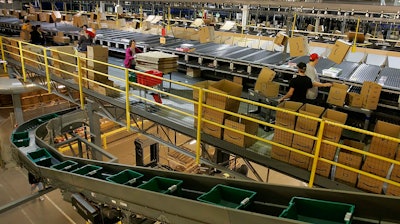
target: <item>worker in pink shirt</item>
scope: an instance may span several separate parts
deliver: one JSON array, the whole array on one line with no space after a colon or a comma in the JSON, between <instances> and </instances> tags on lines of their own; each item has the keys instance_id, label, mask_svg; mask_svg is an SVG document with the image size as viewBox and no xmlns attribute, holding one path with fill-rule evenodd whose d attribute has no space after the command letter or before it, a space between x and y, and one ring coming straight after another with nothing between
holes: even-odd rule
<instances>
[{"instance_id":1,"label":"worker in pink shirt","mask_svg":"<svg viewBox=\"0 0 400 224\"><path fill-rule=\"evenodd\" d=\"M135 69L136 63L135 61L136 53L142 53L142 51L136 47L136 43L135 40L131 39L129 43L129 47L126 49L125 54L124 66L127 68Z\"/></svg>"}]
</instances>

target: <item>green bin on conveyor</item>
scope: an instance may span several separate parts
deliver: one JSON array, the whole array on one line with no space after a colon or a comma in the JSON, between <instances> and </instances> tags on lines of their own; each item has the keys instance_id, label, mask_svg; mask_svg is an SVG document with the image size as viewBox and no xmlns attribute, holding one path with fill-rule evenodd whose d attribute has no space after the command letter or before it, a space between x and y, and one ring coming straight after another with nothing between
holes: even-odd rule
<instances>
[{"instance_id":1,"label":"green bin on conveyor","mask_svg":"<svg viewBox=\"0 0 400 224\"><path fill-rule=\"evenodd\" d=\"M305 222L309 223L326 224L350 224L352 220L352 217L355 207L354 205L336 202L326 201L306 198L298 197L293 197L290 202L288 207L281 213L279 217L291 219Z\"/></svg>"},{"instance_id":2,"label":"green bin on conveyor","mask_svg":"<svg viewBox=\"0 0 400 224\"><path fill-rule=\"evenodd\" d=\"M39 148L35 151L29 152L27 154L28 158L34 162L36 164L41 166L50 167L52 164L52 155L44 148Z\"/></svg>"},{"instance_id":3,"label":"green bin on conveyor","mask_svg":"<svg viewBox=\"0 0 400 224\"><path fill-rule=\"evenodd\" d=\"M126 169L114 175L107 177L106 180L116 183L130 186L134 186L138 185L139 180L142 176L143 178L143 174L127 169Z\"/></svg>"},{"instance_id":4,"label":"green bin on conveyor","mask_svg":"<svg viewBox=\"0 0 400 224\"><path fill-rule=\"evenodd\" d=\"M29 133L26 131L22 132L14 132L12 135L12 139L11 139L14 144L18 147L25 147L29 146L30 139L29 137Z\"/></svg>"},{"instance_id":5,"label":"green bin on conveyor","mask_svg":"<svg viewBox=\"0 0 400 224\"><path fill-rule=\"evenodd\" d=\"M98 174L98 170L99 172L102 168L103 167L92 165L86 165L80 168L74 170L70 172L73 173L86 176L94 176Z\"/></svg>"},{"instance_id":6,"label":"green bin on conveyor","mask_svg":"<svg viewBox=\"0 0 400 224\"><path fill-rule=\"evenodd\" d=\"M78 163L74 161L70 160L65 160L67 161L64 161L58 164L52 165L51 168L62 171L69 171L67 172L77 169L78 165Z\"/></svg>"},{"instance_id":7,"label":"green bin on conveyor","mask_svg":"<svg viewBox=\"0 0 400 224\"><path fill-rule=\"evenodd\" d=\"M181 190L181 186L183 182L182 180L179 180L167 178L157 176L155 177L154 177L148 181L138 186L138 188L166 194L178 195L179 194Z\"/></svg>"},{"instance_id":8,"label":"green bin on conveyor","mask_svg":"<svg viewBox=\"0 0 400 224\"><path fill-rule=\"evenodd\" d=\"M45 115L41 117L40 117L37 119L39 123L43 123L47 122L47 121L57 117L59 116L56 114L47 114L49 115Z\"/></svg>"},{"instance_id":9,"label":"green bin on conveyor","mask_svg":"<svg viewBox=\"0 0 400 224\"><path fill-rule=\"evenodd\" d=\"M247 206L252 202L256 192L242 189L219 184L214 187L208 192L198 197L197 200L203 202L221 206L237 209L243 208Z\"/></svg>"},{"instance_id":10,"label":"green bin on conveyor","mask_svg":"<svg viewBox=\"0 0 400 224\"><path fill-rule=\"evenodd\" d=\"M129 81L132 82L136 83L137 81L136 73L132 72L129 72Z\"/></svg>"}]
</instances>

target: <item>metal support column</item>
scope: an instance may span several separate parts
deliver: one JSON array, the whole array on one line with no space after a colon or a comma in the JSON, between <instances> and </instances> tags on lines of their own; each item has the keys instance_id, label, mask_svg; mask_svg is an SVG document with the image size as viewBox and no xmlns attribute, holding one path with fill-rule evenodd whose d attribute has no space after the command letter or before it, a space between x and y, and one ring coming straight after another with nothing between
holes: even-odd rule
<instances>
[{"instance_id":1,"label":"metal support column","mask_svg":"<svg viewBox=\"0 0 400 224\"><path fill-rule=\"evenodd\" d=\"M247 23L249 15L249 6L247 5L243 5L242 12L242 30L246 30Z\"/></svg>"},{"instance_id":2,"label":"metal support column","mask_svg":"<svg viewBox=\"0 0 400 224\"><path fill-rule=\"evenodd\" d=\"M24 123L23 113L22 109L21 100L20 94L12 94L12 98L14 110L15 117L17 124L18 125Z\"/></svg>"},{"instance_id":3,"label":"metal support column","mask_svg":"<svg viewBox=\"0 0 400 224\"><path fill-rule=\"evenodd\" d=\"M97 107L96 103L90 100L87 100L88 104L87 103L86 109L89 119L89 124L91 135L91 142L100 147L102 147L101 132L100 120L100 116L96 113L95 112L97 108ZM92 152L93 159L102 161L102 157L101 154L97 153L95 151Z\"/></svg>"}]
</instances>

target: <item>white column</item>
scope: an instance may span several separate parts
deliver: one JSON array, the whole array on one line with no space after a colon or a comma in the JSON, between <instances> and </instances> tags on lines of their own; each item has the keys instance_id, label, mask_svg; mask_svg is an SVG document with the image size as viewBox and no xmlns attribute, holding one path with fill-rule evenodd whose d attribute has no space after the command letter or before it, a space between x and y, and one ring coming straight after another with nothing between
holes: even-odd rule
<instances>
[{"instance_id":1,"label":"white column","mask_svg":"<svg viewBox=\"0 0 400 224\"><path fill-rule=\"evenodd\" d=\"M243 5L242 12L242 25L243 29L246 29L247 21L248 21L249 11L249 6L247 5Z\"/></svg>"},{"instance_id":2,"label":"white column","mask_svg":"<svg viewBox=\"0 0 400 224\"><path fill-rule=\"evenodd\" d=\"M104 13L105 11L105 2L101 1L100 2L99 7L99 11L100 13Z\"/></svg>"}]
</instances>

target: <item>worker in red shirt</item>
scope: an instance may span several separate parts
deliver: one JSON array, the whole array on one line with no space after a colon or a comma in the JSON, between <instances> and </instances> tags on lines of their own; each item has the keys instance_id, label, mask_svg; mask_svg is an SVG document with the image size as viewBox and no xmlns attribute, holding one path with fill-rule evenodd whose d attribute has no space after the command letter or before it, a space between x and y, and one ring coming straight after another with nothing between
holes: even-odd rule
<instances>
[{"instance_id":1,"label":"worker in red shirt","mask_svg":"<svg viewBox=\"0 0 400 224\"><path fill-rule=\"evenodd\" d=\"M83 25L82 28L85 33L90 37L88 38L94 39L96 35L95 34L93 31L89 30L87 25Z\"/></svg>"}]
</instances>

